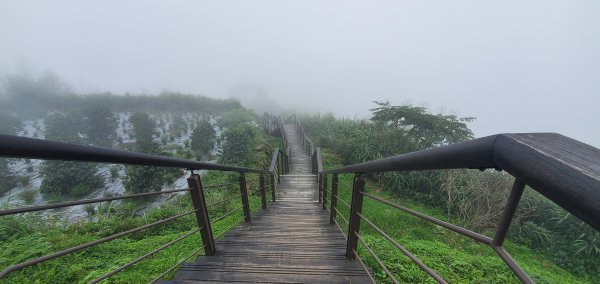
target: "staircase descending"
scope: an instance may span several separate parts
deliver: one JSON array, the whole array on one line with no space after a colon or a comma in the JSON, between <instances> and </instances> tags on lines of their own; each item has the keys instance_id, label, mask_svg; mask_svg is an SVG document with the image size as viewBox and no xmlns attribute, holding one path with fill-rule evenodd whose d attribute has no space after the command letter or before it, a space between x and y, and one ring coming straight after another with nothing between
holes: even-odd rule
<instances>
[{"instance_id":1,"label":"staircase descending","mask_svg":"<svg viewBox=\"0 0 600 284\"><path fill-rule=\"evenodd\" d=\"M503 244L526 186L538 192L596 230L600 230L600 149L555 133L519 133L499 134L342 167L323 170L320 149L308 138L299 120L292 114L294 125L285 125L281 117L264 113L262 126L270 134L281 134L286 145L285 149L274 149L269 169L257 169L182 159L113 149L0 134L0 157L39 159L168 167L191 170L187 188L92 198L55 203L6 208L0 208L0 217L119 200L124 200L184 192L189 192L194 209L147 224L40 256L15 259L0 271L0 283L20 283L31 271L21 271L20 275L11 273L93 247L174 220L195 214L198 227L122 265L108 263L104 269L110 270L94 279L82 278L91 283L99 283L147 259L189 237L200 234L203 245L155 277L151 282L174 283L365 283L372 280L356 251L359 243L379 265L391 282L398 283L398 272L388 268L389 263L379 260L377 251L364 242L360 233L361 221L405 255L436 282L447 283L438 273L405 248L369 218L369 212L362 212L363 199L398 210L473 240L492 249L522 283L534 284L533 280L505 250ZM505 171L514 181L493 238L429 216L365 191L365 174L399 171L447 170L448 169L493 169ZM209 170L239 173L239 189L247 188L246 177L249 173L258 178L262 208L266 208L265 176L270 178L271 194L277 195L270 207L250 215L247 190L207 205L204 188L230 187L231 183L213 184L203 187L200 176L194 170ZM226 234L224 239L214 242L208 210L210 206L241 197L242 206L216 218L220 220L243 208L244 218L252 219ZM329 204L332 220L336 220L339 183L339 175L353 175L351 205L343 221L348 224L348 240L331 224L324 208ZM57 274L61 268L55 262L36 268L30 282L65 282L46 278ZM203 250L206 255L183 265L172 280L159 280ZM141 282L127 278L109 281ZM280 176L282 181L275 189L275 182ZM151 270L144 278L154 277ZM323 204L319 199L319 190L323 195ZM157 270L172 263L164 262ZM331 188L328 192L329 175ZM41 273L46 268L49 274Z\"/></svg>"},{"instance_id":2,"label":"staircase descending","mask_svg":"<svg viewBox=\"0 0 600 284\"><path fill-rule=\"evenodd\" d=\"M160 283L216 283L221 282L258 283L371 283L367 273L359 263L345 258L346 240L336 226L329 224L329 216L318 201L318 186L315 175L311 173L311 159L303 150L293 125L285 125L285 130L291 149L292 160L289 174L281 176L281 183L277 186L276 199L268 209L262 210L252 217L251 223L243 223L238 227L226 234L224 239L216 241L216 254L212 256L201 256L196 261L182 265L172 281L164 280Z\"/></svg>"}]
</instances>

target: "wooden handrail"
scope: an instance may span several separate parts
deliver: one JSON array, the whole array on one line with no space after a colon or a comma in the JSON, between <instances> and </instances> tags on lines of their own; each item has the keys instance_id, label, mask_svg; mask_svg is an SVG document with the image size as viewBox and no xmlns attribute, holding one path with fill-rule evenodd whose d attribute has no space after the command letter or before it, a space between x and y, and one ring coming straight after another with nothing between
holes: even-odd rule
<instances>
[{"instance_id":1,"label":"wooden handrail","mask_svg":"<svg viewBox=\"0 0 600 284\"><path fill-rule=\"evenodd\" d=\"M449 145L356 164L334 169L323 170L321 163L320 148L316 147L314 152L310 153L313 158L313 170L317 176L319 184L319 201L324 200L323 209L329 209L331 223L337 223L336 217L344 218L337 209L338 174L355 173L349 219L346 256L353 259L357 256L357 246L360 236L359 231L362 218L385 238L398 248L439 283L447 283L441 277L396 242L361 213L364 196L403 211L490 246L524 284L534 282L505 250L503 243L525 186L529 186L597 230L600 230L600 149L591 146L555 133L520 133L518 134L499 134ZM362 174L375 172L432 170L443 169L477 169L481 170L489 169L504 170L515 177L514 183L494 238L490 238L455 225L447 223L364 192L364 181ZM299 134L307 146L313 143L306 135L302 126L296 117L295 125ZM330 208L326 208L327 196L327 174L333 174ZM380 260L379 263L389 276L389 271ZM370 253L375 254L372 250L367 248Z\"/></svg>"},{"instance_id":2,"label":"wooden handrail","mask_svg":"<svg viewBox=\"0 0 600 284\"><path fill-rule=\"evenodd\" d=\"M216 164L216 163L194 161L150 154L128 151L118 150L110 148L100 147L30 138L6 135L0 134L0 157L57 160L63 160L85 162L91 162L124 164L154 166L183 168L193 170L213 170L252 173L268 173L268 171L264 170Z\"/></svg>"},{"instance_id":3,"label":"wooden handrail","mask_svg":"<svg viewBox=\"0 0 600 284\"><path fill-rule=\"evenodd\" d=\"M0 135L0 157L24 158L125 164L182 168L191 170L192 174L188 179L188 188L135 194L84 200L0 210L0 216L52 209L78 205L125 199L136 198L187 191L191 194L194 210L94 241L69 248L7 267L0 274L1 278L14 271L103 243L107 242L132 233L195 213L198 225L197 229L117 268L107 273L94 281L101 281L161 251L196 232L200 233L206 255L213 255L216 251L211 223L208 216L208 208L213 205L233 200L232 196L209 205L206 204L204 189L210 187L221 187L233 184L227 183L203 187L200 176L193 173L193 170L211 170L236 172L240 174L239 181L240 193L242 206L225 214L213 221L221 220L243 208L245 221L250 222L250 207L246 185L246 173L258 173L262 206L263 210L267 207L264 175L269 173L272 182L278 168L287 170L288 157L283 151L276 149L273 159L275 166L267 170L256 169L202 162L107 148L82 145L5 135ZM272 186L272 198L275 202L274 186Z\"/></svg>"},{"instance_id":4,"label":"wooden handrail","mask_svg":"<svg viewBox=\"0 0 600 284\"><path fill-rule=\"evenodd\" d=\"M600 150L594 147L556 133L521 133L519 134L500 134L444 146L391 157L324 171L322 173L365 173L389 171L404 171L469 168L483 169L492 168L504 170L537 191L589 225L600 231Z\"/></svg>"}]
</instances>

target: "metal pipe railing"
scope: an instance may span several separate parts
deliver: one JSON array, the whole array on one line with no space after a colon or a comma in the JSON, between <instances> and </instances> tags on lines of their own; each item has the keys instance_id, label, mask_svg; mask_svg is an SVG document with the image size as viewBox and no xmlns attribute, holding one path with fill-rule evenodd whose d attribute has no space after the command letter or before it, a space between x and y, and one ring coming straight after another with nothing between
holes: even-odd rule
<instances>
[{"instance_id":1,"label":"metal pipe railing","mask_svg":"<svg viewBox=\"0 0 600 284\"><path fill-rule=\"evenodd\" d=\"M194 210L96 240L10 266L0 272L1 279L11 272L106 242L179 218L195 213L198 228L143 255L91 281L95 283L108 278L119 272L128 268L194 234L199 232L203 245L201 249L190 255L187 259L203 250L206 255L213 255L215 251L214 239L219 237L243 220L250 223L250 204L246 187L246 173L258 173L261 192L262 207L266 208L266 198L264 174L271 174L273 202L275 198L274 175L280 175L288 171L289 155L276 148L270 170L263 170L201 162L135 152L124 151L106 148L12 136L0 135L0 157L79 161L84 162L116 163L120 164L154 166L184 168L192 171L192 175L188 179L188 188L108 197L65 202L0 210L0 216L10 215L86 204L151 196L188 191L191 195ZM238 172L240 176L238 183L226 183L203 186L199 175L193 173L193 170L212 170ZM204 191L209 188L221 188L235 184L239 184L240 196L227 197L207 205ZM208 215L208 208L215 205L228 202L241 196L242 206L226 213L211 222ZM243 208L243 217L231 227L223 231L218 236L213 237L211 223L226 219ZM161 274L160 278L182 262ZM284 142L288 145L284 132L281 126Z\"/></svg>"},{"instance_id":2,"label":"metal pipe railing","mask_svg":"<svg viewBox=\"0 0 600 284\"><path fill-rule=\"evenodd\" d=\"M382 229L377 226L370 220L361 214L357 213L361 219L367 223L388 241L393 245L416 264L420 268L428 274L433 278L439 283L448 283L440 277L437 272L432 269L428 267L419 259L415 256L386 233Z\"/></svg>"},{"instance_id":3,"label":"metal pipe railing","mask_svg":"<svg viewBox=\"0 0 600 284\"><path fill-rule=\"evenodd\" d=\"M184 189L165 190L163 191L151 192L136 194L116 196L101 198L91 199L87 199L75 201L71 201L53 204L47 204L34 206L30 206L7 209L0 210L0 216L10 215L31 212L53 209L95 203L117 200L136 198L158 195L188 191L191 189L189 187Z\"/></svg>"},{"instance_id":4,"label":"metal pipe railing","mask_svg":"<svg viewBox=\"0 0 600 284\"><path fill-rule=\"evenodd\" d=\"M400 245L361 213L363 200L363 196L390 206L432 223L490 246L523 283L534 283L531 279L509 255L502 246L521 196L526 184L599 231L600 229L600 150L562 135L551 133L528 134L500 134L444 146L347 166L329 170L318 169L317 156L320 152L318 146L312 154L313 160L313 171L317 176L319 183L319 201L327 194L326 185L320 181L327 180L327 174L333 174L331 204L327 209L330 213L330 222L339 225L336 219L340 217L348 222L347 257L353 259L357 257L356 249L358 242L363 240L359 236L360 220L364 220L386 239L394 245L439 283L446 283L443 279ZM494 238L489 237L437 219L365 192L363 179L360 174L377 172L452 169L489 169L504 170L516 178ZM356 175L353 184L349 221L345 219L337 209L337 200L348 206L338 195L339 184L337 174L351 173ZM313 143L306 136L304 129L296 117L295 123L298 134L308 146ZM396 282L391 273L377 257L373 255L391 279ZM375 253L363 242L369 252Z\"/></svg>"},{"instance_id":5,"label":"metal pipe railing","mask_svg":"<svg viewBox=\"0 0 600 284\"><path fill-rule=\"evenodd\" d=\"M595 229L600 230L600 149L591 146L556 133L527 133L523 134L500 134L425 150L400 155L324 171L323 174L344 173L367 173L391 171L409 171L447 169L484 169L491 168L504 170L557 204Z\"/></svg>"},{"instance_id":6,"label":"metal pipe railing","mask_svg":"<svg viewBox=\"0 0 600 284\"><path fill-rule=\"evenodd\" d=\"M183 235L143 255L115 269L87 283L89 284L93 284L97 283L114 275L121 271L125 270L125 269L134 265L146 259L151 256L156 254L173 245L189 237L195 233L196 233L200 230L196 229Z\"/></svg>"},{"instance_id":7,"label":"metal pipe railing","mask_svg":"<svg viewBox=\"0 0 600 284\"><path fill-rule=\"evenodd\" d=\"M119 150L108 148L68 143L21 137L0 134L0 157L21 158L55 160L62 160L86 162L112 163L121 164L139 165L183 168L193 170L212 170L227 171L249 173L269 173L268 171L234 166L222 165L214 163L194 161L150 154Z\"/></svg>"},{"instance_id":8,"label":"metal pipe railing","mask_svg":"<svg viewBox=\"0 0 600 284\"><path fill-rule=\"evenodd\" d=\"M0 273L0 278L5 277L8 273L49 260L68 254L78 251L125 236L151 227L165 223L169 221L189 215L196 212L198 210L193 210L167 218L148 224L129 230L119 233L103 238L66 249L60 251L55 253L36 258L31 260L7 267L2 271Z\"/></svg>"}]
</instances>

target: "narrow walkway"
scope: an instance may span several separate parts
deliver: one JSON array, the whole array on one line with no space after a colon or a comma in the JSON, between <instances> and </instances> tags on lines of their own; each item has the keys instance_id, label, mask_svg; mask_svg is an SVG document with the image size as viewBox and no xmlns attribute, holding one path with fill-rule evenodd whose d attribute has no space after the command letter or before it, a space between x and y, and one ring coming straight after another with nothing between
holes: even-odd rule
<instances>
[{"instance_id":1,"label":"narrow walkway","mask_svg":"<svg viewBox=\"0 0 600 284\"><path fill-rule=\"evenodd\" d=\"M292 125L286 125L285 129L291 148L291 160L290 174L281 176L281 183L277 185L276 196L277 200L270 207L253 215L251 223L243 223L238 227L226 234L224 240L216 241L216 256L201 256L194 262L184 264L177 273L174 280L161 283L217 283L221 282L256 283L370 283L367 273L358 262L345 259L346 241L337 227L329 224L329 216L318 201L318 190L315 176L311 172L311 159L303 150Z\"/></svg>"}]
</instances>

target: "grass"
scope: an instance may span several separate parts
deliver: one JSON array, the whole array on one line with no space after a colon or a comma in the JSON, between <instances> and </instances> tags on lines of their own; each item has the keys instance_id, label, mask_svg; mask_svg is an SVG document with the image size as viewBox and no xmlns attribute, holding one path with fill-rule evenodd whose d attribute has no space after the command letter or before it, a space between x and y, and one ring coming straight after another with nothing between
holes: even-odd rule
<instances>
[{"instance_id":1,"label":"grass","mask_svg":"<svg viewBox=\"0 0 600 284\"><path fill-rule=\"evenodd\" d=\"M519 283L514 275L489 247L365 197L363 214L451 283ZM0 221L0 267L5 267L130 229L191 210L191 203L187 194L164 203L160 208L152 209L142 216L121 217L118 213L102 215L98 221L66 224L47 219L38 214L26 214L20 217L3 217ZM191 215L115 240L11 273L6 278L0 279L0 283L86 283L140 256L197 228L195 216ZM190 237L114 275L105 283L147 283L203 246L199 234L192 234ZM385 239L363 222L360 232L366 243L372 248L401 283L434 283L432 279ZM537 283L592 283L587 279L579 278L545 259L528 247L508 241L506 245L507 250ZM445 215L443 210L426 206L417 202L391 195L371 181L367 181L366 191L441 220L457 223L452 218ZM225 188L212 188L205 190L208 204L239 193L239 188L235 185L237 177L209 171L202 179L205 186L232 182L235 184ZM379 283L391 283L390 279L361 244L358 252L371 269ZM238 223L243 214L239 211L224 219L212 224L213 234L217 236ZM352 175L340 175L339 198L350 204ZM233 199L231 203L211 207L209 213L212 220L240 206L239 200ZM252 211L260 210L256 175L248 175L247 180L253 194L250 198ZM321 149L325 168L333 168L341 165L340 159L325 149ZM338 201L338 209L347 218L350 210ZM342 229L347 229L347 224L337 217ZM170 279L176 272L172 272L163 278Z\"/></svg>"},{"instance_id":2,"label":"grass","mask_svg":"<svg viewBox=\"0 0 600 284\"><path fill-rule=\"evenodd\" d=\"M384 231L450 283L520 283L514 274L490 247L462 236L379 202L365 197L363 205L362 214ZM363 221L359 233L400 283L437 283L424 272L399 250ZM505 244L507 250L528 274L538 283L591 283L590 280L578 278L567 271L550 262L528 247L508 241ZM366 192L382 197L395 203L453 224L457 221L444 214L443 210L426 206L417 202L391 195L367 179ZM370 268L378 283L392 283L382 268L363 246L359 245L359 254ZM350 205L353 176L349 174L339 175L338 197ZM325 169L329 169L341 166L340 159L325 149L321 149ZM338 201L338 209L348 220L349 208ZM346 235L348 226L339 216L337 220ZM331 197L331 191L329 191L329 201Z\"/></svg>"},{"instance_id":3,"label":"grass","mask_svg":"<svg viewBox=\"0 0 600 284\"><path fill-rule=\"evenodd\" d=\"M58 222L44 222L40 215L31 214L17 217L5 217L0 224L0 235L3 239L0 245L0 267L5 267L114 234L191 210L191 202L188 195L183 195L167 202L163 206L151 210L141 217L123 217L116 215L105 216L97 221L63 225ZM0 283L86 283L197 228L196 217L192 214L181 218L114 240L10 273ZM103 282L108 283L147 283L195 251L201 249L203 245L198 233L191 236L124 270ZM218 236L236 225L244 213L240 210L221 220L212 224L213 235ZM239 193L239 187L233 185L221 189L215 188L207 189L206 199L208 204ZM210 219L215 219L242 205L238 199L234 199L226 204L225 203L209 208ZM260 211L260 198L255 194L250 196L251 212ZM215 174L206 185L220 183L228 178ZM164 276L168 279L176 272Z\"/></svg>"}]
</instances>

